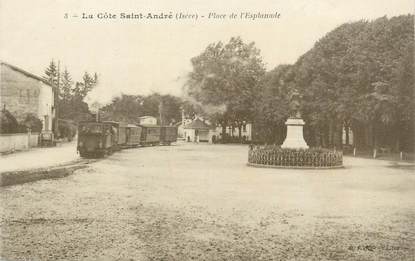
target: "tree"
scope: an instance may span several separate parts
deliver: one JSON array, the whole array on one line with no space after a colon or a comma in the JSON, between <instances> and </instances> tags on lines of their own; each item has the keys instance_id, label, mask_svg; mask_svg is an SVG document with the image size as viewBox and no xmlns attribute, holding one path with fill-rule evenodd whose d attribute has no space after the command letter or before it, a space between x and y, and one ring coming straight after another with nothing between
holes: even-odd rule
<instances>
[{"instance_id":1,"label":"tree","mask_svg":"<svg viewBox=\"0 0 415 261\"><path fill-rule=\"evenodd\" d=\"M373 21L361 21L341 25L318 41L313 48L301 57L294 66L295 70L295 83L302 93L304 98L302 102L304 115L308 124L313 130L315 140L320 140L318 145L329 146L341 146L342 127L353 129L355 145L363 147L390 146L399 147L399 141L409 137L408 132L412 127L403 132L403 126L413 126L413 119L408 112L413 111L413 36L414 32L412 15L389 18L382 17Z\"/></svg>"},{"instance_id":2,"label":"tree","mask_svg":"<svg viewBox=\"0 0 415 261\"><path fill-rule=\"evenodd\" d=\"M41 120L35 115L31 113L28 113L25 118L23 122L21 124L22 127L24 127L24 131L29 128L33 132L38 132L42 131L43 125Z\"/></svg>"},{"instance_id":3,"label":"tree","mask_svg":"<svg viewBox=\"0 0 415 261\"><path fill-rule=\"evenodd\" d=\"M65 101L69 101L72 97L72 93L73 81L71 76L66 67L62 74L61 79L61 85L60 98Z\"/></svg>"},{"instance_id":4,"label":"tree","mask_svg":"<svg viewBox=\"0 0 415 261\"><path fill-rule=\"evenodd\" d=\"M19 125L17 120L16 119L7 109L3 108L1 112L0 127L0 133L17 133L19 130Z\"/></svg>"},{"instance_id":5,"label":"tree","mask_svg":"<svg viewBox=\"0 0 415 261\"><path fill-rule=\"evenodd\" d=\"M45 70L45 75L43 78L52 85L55 86L59 85L58 84L58 70L56 65L54 61L55 60L52 60L49 65Z\"/></svg>"},{"instance_id":6,"label":"tree","mask_svg":"<svg viewBox=\"0 0 415 261\"><path fill-rule=\"evenodd\" d=\"M237 127L241 130L242 126L245 122L253 120L253 103L257 93L255 88L258 82L265 72L264 65L260 56L260 51L256 48L254 43L245 44L240 37L234 37L226 44L219 42L210 44L200 55L191 59L193 70L189 75L189 79L186 84L186 90L188 95L203 105L227 107L221 114L215 109L210 115L212 120L217 122L222 125L223 133L225 132L225 127L230 125Z\"/></svg>"},{"instance_id":7,"label":"tree","mask_svg":"<svg viewBox=\"0 0 415 261\"><path fill-rule=\"evenodd\" d=\"M73 90L73 94L76 98L77 97L82 100L86 97L91 90L98 84L98 76L96 72L93 77L87 72L85 72L82 79L82 82L76 82Z\"/></svg>"},{"instance_id":8,"label":"tree","mask_svg":"<svg viewBox=\"0 0 415 261\"><path fill-rule=\"evenodd\" d=\"M102 119L109 120L121 121L126 122L133 123L137 122L139 117L143 111L143 102L144 98L142 96L130 95L123 94L119 97L114 97L111 103L101 108L102 115Z\"/></svg>"},{"instance_id":9,"label":"tree","mask_svg":"<svg viewBox=\"0 0 415 261\"><path fill-rule=\"evenodd\" d=\"M97 80L95 77L89 76L91 75L87 72L85 72L83 78L83 84L84 88L83 93L84 91L84 96L85 96L91 91L95 84ZM93 75L97 77L97 74L95 74Z\"/></svg>"},{"instance_id":10,"label":"tree","mask_svg":"<svg viewBox=\"0 0 415 261\"><path fill-rule=\"evenodd\" d=\"M78 80L75 84L75 86L73 90L73 94L74 98L76 98L82 100L83 100L83 98L87 95L85 94L84 93L84 84L82 82L78 82Z\"/></svg>"},{"instance_id":11,"label":"tree","mask_svg":"<svg viewBox=\"0 0 415 261\"><path fill-rule=\"evenodd\" d=\"M285 134L285 121L288 117L290 113L289 100L289 94L294 88L294 84L293 65L280 65L271 71L266 73L259 83L258 88L259 97L255 103L255 124L257 132L254 138L269 143L281 144L284 140Z\"/></svg>"},{"instance_id":12,"label":"tree","mask_svg":"<svg viewBox=\"0 0 415 261\"><path fill-rule=\"evenodd\" d=\"M159 114L160 114L162 118L161 123L162 121L163 125L168 125L173 124L181 120L181 114L182 100L178 97L177 97L170 95L163 95L160 102L161 106L159 109Z\"/></svg>"},{"instance_id":13,"label":"tree","mask_svg":"<svg viewBox=\"0 0 415 261\"><path fill-rule=\"evenodd\" d=\"M70 73L66 68L61 74L58 80L58 69L53 59L47 68L46 68L44 77L43 78L54 86L59 86L59 91L54 93L60 95L55 95L55 103L57 107L57 112L56 117L61 119L72 120L76 122L79 121L92 119L92 116L89 110L88 104L83 101L89 92L98 84L99 78L97 73L94 73L92 77L88 72L85 72L82 78L82 81L74 81ZM56 131L61 128L55 128ZM59 79L59 85L57 84ZM56 136L59 136L58 132Z\"/></svg>"},{"instance_id":14,"label":"tree","mask_svg":"<svg viewBox=\"0 0 415 261\"><path fill-rule=\"evenodd\" d=\"M122 95L113 99L111 103L101 108L102 115L102 119L109 120L122 121L132 123L138 122L138 118L142 116L152 116L158 118L158 121L164 125L169 125L181 120L181 110L183 102L181 98L170 95L162 95L158 93L154 93L147 96L131 95L122 94ZM162 120L159 119L161 115Z\"/></svg>"},{"instance_id":15,"label":"tree","mask_svg":"<svg viewBox=\"0 0 415 261\"><path fill-rule=\"evenodd\" d=\"M143 105L142 112L142 116L146 115L153 116L158 118L159 124L168 125L181 119L181 109L182 101L180 98L170 95L162 95L158 93L154 93L145 97L144 97L142 105Z\"/></svg>"}]
</instances>

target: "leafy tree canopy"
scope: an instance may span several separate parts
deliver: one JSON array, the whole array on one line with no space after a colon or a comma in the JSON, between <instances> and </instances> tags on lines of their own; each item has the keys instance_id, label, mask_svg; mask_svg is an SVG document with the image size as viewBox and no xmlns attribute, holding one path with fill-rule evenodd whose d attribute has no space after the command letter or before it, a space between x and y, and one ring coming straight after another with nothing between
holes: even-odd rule
<instances>
[{"instance_id":1,"label":"leafy tree canopy","mask_svg":"<svg viewBox=\"0 0 415 261\"><path fill-rule=\"evenodd\" d=\"M210 44L200 55L190 59L194 70L190 73L186 86L186 91L189 96L204 105L225 106L226 110L222 113L213 112L212 115L217 115L219 119L223 123L241 122L245 120L251 120L253 111L253 101L256 94L256 85L265 73L265 68L259 51L253 42L248 44L244 43L240 37L234 37L226 44L219 42Z\"/></svg>"}]
</instances>

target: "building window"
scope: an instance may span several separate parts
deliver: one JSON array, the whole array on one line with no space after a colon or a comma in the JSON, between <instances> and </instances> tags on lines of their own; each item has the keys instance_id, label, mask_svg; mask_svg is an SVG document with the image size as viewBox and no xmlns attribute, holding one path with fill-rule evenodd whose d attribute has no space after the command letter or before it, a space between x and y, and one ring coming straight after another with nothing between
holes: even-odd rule
<instances>
[{"instance_id":1,"label":"building window","mask_svg":"<svg viewBox=\"0 0 415 261\"><path fill-rule=\"evenodd\" d=\"M246 124L244 124L243 127L243 132L246 132L247 131L246 126Z\"/></svg>"}]
</instances>

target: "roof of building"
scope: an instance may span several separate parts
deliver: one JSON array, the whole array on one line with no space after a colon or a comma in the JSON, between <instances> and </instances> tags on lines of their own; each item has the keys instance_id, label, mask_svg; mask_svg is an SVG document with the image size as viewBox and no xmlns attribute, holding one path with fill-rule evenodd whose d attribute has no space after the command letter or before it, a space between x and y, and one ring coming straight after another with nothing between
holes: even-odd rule
<instances>
[{"instance_id":1,"label":"roof of building","mask_svg":"<svg viewBox=\"0 0 415 261\"><path fill-rule=\"evenodd\" d=\"M44 79L31 73L24 70L20 68L2 61L1 60L1 65L4 65L15 71L19 72L23 74L28 77L41 81L45 84L50 86L53 87L55 87L54 86Z\"/></svg>"},{"instance_id":2,"label":"roof of building","mask_svg":"<svg viewBox=\"0 0 415 261\"><path fill-rule=\"evenodd\" d=\"M197 118L198 119L196 119L190 123L184 126L185 129L210 129L211 127L207 124L205 123L201 120Z\"/></svg>"},{"instance_id":3,"label":"roof of building","mask_svg":"<svg viewBox=\"0 0 415 261\"><path fill-rule=\"evenodd\" d=\"M160 126L159 125L151 124L137 124L137 126L148 128L160 128Z\"/></svg>"},{"instance_id":4,"label":"roof of building","mask_svg":"<svg viewBox=\"0 0 415 261\"><path fill-rule=\"evenodd\" d=\"M139 117L140 119L151 118L155 118L156 120L156 117L152 116L143 116Z\"/></svg>"}]
</instances>

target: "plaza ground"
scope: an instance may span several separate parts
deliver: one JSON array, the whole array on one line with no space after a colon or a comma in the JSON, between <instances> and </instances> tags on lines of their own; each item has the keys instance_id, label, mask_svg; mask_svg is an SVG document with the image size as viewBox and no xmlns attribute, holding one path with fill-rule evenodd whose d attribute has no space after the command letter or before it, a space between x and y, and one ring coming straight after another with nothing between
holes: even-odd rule
<instances>
[{"instance_id":1,"label":"plaza ground","mask_svg":"<svg viewBox=\"0 0 415 261\"><path fill-rule=\"evenodd\" d=\"M218 145L181 143L174 146L149 147L125 150L96 162L66 178L42 181L1 188L2 211L1 230L2 242L0 260L363 260L415 260L415 173L414 164L346 157L344 161L345 168L333 170L303 170L251 168L246 166L248 147L239 145Z\"/></svg>"}]
</instances>

